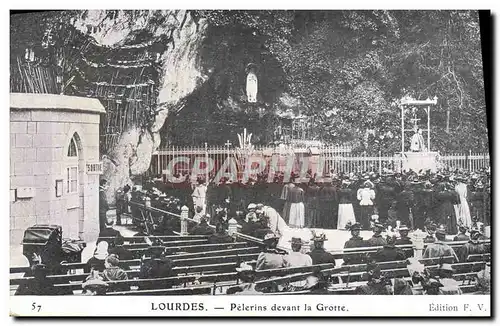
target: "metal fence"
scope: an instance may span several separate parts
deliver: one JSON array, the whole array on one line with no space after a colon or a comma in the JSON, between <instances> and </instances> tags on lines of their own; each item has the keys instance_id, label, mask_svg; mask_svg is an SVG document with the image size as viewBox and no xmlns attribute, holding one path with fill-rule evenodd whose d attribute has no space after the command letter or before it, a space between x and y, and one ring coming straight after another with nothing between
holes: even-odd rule
<instances>
[{"instance_id":1,"label":"metal fence","mask_svg":"<svg viewBox=\"0 0 500 326\"><path fill-rule=\"evenodd\" d=\"M262 172L268 172L271 165L277 171L285 171L304 172L311 166L315 172L322 168L324 174L328 174L332 171L338 173L362 172L371 171L381 173L386 169L393 171L401 171L402 161L401 156L370 156L351 153L351 148L344 146L300 147L285 146L281 147L257 147L249 149L242 149L225 146L214 147L173 147L159 150L153 154L151 165L145 176L154 176L163 175L167 171L171 174L190 174L197 158L200 162L200 167L204 169L205 159L210 158L213 164L211 176L221 169L228 158L234 159L238 172L238 178L242 177L242 172L245 168L249 159L258 158L266 162L266 167ZM438 168L460 169L472 171L490 167L489 155L469 152L468 154L450 154L438 156ZM304 168L304 162L309 165Z\"/></svg>"}]
</instances>

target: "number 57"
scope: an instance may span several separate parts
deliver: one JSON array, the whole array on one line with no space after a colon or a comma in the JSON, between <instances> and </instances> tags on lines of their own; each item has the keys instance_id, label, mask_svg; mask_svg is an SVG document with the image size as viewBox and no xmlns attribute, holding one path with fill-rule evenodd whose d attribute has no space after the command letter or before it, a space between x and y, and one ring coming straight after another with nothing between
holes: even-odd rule
<instances>
[{"instance_id":1,"label":"number 57","mask_svg":"<svg viewBox=\"0 0 500 326\"><path fill-rule=\"evenodd\" d=\"M36 302L33 302L32 305L32 311L35 310L37 310L37 312L40 312L41 308L41 305L37 305Z\"/></svg>"}]
</instances>

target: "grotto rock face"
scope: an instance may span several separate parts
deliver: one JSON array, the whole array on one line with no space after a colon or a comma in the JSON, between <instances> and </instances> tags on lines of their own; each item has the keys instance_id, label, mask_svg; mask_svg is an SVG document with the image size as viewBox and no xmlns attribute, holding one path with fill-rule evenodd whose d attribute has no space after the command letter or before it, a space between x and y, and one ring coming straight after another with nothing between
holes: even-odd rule
<instances>
[{"instance_id":1,"label":"grotto rock face","mask_svg":"<svg viewBox=\"0 0 500 326\"><path fill-rule=\"evenodd\" d=\"M160 136L159 132L166 120L171 110L178 110L182 108L182 100L205 82L209 78L201 72L199 54L207 26L206 21L202 19L195 22L185 10L162 12L168 17L166 22L154 30L154 36L170 33L172 26L176 27L172 36L173 42L162 55L162 71L158 86L157 111L154 121L150 130L144 130L136 126L130 126L128 130L121 135L117 145L113 152L103 158L104 170L103 177L108 180L109 184L107 195L109 201L113 204L115 191L127 184L132 185L131 177L145 173L150 166L152 154L158 149L160 142ZM151 17L151 12L142 12L130 25L120 14L113 20L106 21L100 25L100 29L92 30L91 34L99 44L107 46L117 46L127 38L133 32L144 28ZM86 33L89 25L96 25L101 23L105 16L104 11L89 11L87 17L75 21L75 26ZM181 21L185 22L181 29Z\"/></svg>"}]
</instances>

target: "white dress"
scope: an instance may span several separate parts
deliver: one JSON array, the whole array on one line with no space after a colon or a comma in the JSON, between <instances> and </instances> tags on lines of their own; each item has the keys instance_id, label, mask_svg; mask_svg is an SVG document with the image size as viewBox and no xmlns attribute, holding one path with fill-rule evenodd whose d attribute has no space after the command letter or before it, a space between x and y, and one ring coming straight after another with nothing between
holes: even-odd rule
<instances>
[{"instance_id":1,"label":"white dress","mask_svg":"<svg viewBox=\"0 0 500 326\"><path fill-rule=\"evenodd\" d=\"M194 210L196 213L196 208L197 206L202 207L202 211L201 213L202 215L206 214L206 197L207 187L204 185L197 185L194 190L192 194L193 202L194 206Z\"/></svg>"},{"instance_id":2,"label":"white dress","mask_svg":"<svg viewBox=\"0 0 500 326\"><path fill-rule=\"evenodd\" d=\"M467 188L466 184L460 182L455 186L455 190L458 194L459 196L460 202L457 206L456 212L459 214L456 214L457 218L457 223L458 225L461 218L461 220L463 225L470 228L472 224L472 222L469 205L467 201Z\"/></svg>"}]
</instances>

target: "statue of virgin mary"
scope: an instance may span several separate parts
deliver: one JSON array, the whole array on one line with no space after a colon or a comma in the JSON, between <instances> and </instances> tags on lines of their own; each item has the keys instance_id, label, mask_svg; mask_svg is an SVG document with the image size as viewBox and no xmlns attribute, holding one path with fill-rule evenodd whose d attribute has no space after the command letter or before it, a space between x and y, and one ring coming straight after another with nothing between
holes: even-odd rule
<instances>
[{"instance_id":1,"label":"statue of virgin mary","mask_svg":"<svg viewBox=\"0 0 500 326\"><path fill-rule=\"evenodd\" d=\"M257 71L255 64L249 64L246 70L247 74L246 87L247 99L249 103L255 103L257 102L258 82L256 74L256 69Z\"/></svg>"}]
</instances>

